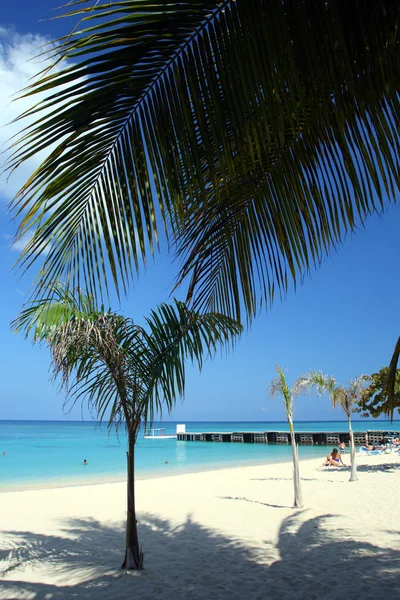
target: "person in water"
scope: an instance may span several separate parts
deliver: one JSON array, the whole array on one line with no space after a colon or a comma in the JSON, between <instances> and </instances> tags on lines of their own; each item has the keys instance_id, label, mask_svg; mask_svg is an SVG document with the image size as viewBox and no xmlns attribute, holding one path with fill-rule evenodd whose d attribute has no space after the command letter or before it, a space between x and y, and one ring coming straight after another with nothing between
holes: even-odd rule
<instances>
[{"instance_id":1,"label":"person in water","mask_svg":"<svg viewBox=\"0 0 400 600\"><path fill-rule=\"evenodd\" d=\"M340 445L340 454L345 454L346 452L346 444L345 442L341 442Z\"/></svg>"},{"instance_id":2,"label":"person in water","mask_svg":"<svg viewBox=\"0 0 400 600\"><path fill-rule=\"evenodd\" d=\"M83 460L83 465L87 465L88 464L86 459Z\"/></svg>"},{"instance_id":3,"label":"person in water","mask_svg":"<svg viewBox=\"0 0 400 600\"><path fill-rule=\"evenodd\" d=\"M326 458L323 464L323 466L332 466L337 467L346 466L343 462L341 456L336 448L334 448L331 453Z\"/></svg>"}]
</instances>

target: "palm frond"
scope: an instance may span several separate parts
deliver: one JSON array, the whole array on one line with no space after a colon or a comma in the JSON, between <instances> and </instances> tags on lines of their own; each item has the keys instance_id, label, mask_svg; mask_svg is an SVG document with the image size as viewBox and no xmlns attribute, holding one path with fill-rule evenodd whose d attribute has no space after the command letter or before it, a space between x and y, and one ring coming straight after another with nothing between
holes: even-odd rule
<instances>
[{"instance_id":1,"label":"palm frond","mask_svg":"<svg viewBox=\"0 0 400 600\"><path fill-rule=\"evenodd\" d=\"M345 410L346 408L347 396L346 392L342 386L338 385L334 377L333 376L325 375L320 371L316 371L310 370L307 374L300 377L296 383L296 387L300 393L308 392L312 390L316 391L319 396L326 392L329 394L333 407L339 405Z\"/></svg>"},{"instance_id":2,"label":"palm frond","mask_svg":"<svg viewBox=\"0 0 400 600\"><path fill-rule=\"evenodd\" d=\"M283 369L278 365L276 365L276 369L278 373L278 377L272 379L269 385L269 393L270 397L275 398L282 398L287 416L291 420L293 416L294 402L294 398L296 395L296 389L294 388L290 389L287 383L285 375Z\"/></svg>"},{"instance_id":3,"label":"palm frond","mask_svg":"<svg viewBox=\"0 0 400 600\"><path fill-rule=\"evenodd\" d=\"M110 274L118 290L125 290L133 272L157 242L160 217L178 239L177 251L183 263L178 283L189 277L189 295L197 308L222 312L239 319L244 306L250 320L262 304L272 302L276 290L285 293L290 281L294 283L372 212L382 210L386 200L394 201L399 187L399 113L398 84L400 73L398 36L399 8L396 2L371 0L335 1L256 0L175 2L124 0L119 3L78 1L72 14L84 17L83 26L61 42L61 57L70 61L61 72L47 72L26 91L26 96L48 91L48 98L25 113L35 120L19 138L10 166L13 170L33 154L55 143L56 148L22 188L14 206L23 215L18 235L34 229L34 236L21 256L21 266L30 267L45 246L49 249L39 277L39 294L47 284L68 274L72 286L81 281L92 294L106 287Z\"/></svg>"},{"instance_id":4,"label":"palm frond","mask_svg":"<svg viewBox=\"0 0 400 600\"><path fill-rule=\"evenodd\" d=\"M387 413L391 421L393 421L394 413L396 406L396 400L395 387L397 375L397 367L399 359L400 353L400 336L396 343L391 360L389 366L386 382L384 389L382 393L382 399L387 402Z\"/></svg>"},{"instance_id":5,"label":"palm frond","mask_svg":"<svg viewBox=\"0 0 400 600\"><path fill-rule=\"evenodd\" d=\"M201 370L204 358L214 355L218 346L227 348L234 343L242 331L242 326L225 315L214 313L200 314L190 309L182 302L175 300L172 305L162 304L146 319L148 332L144 332L134 352L131 353L132 369L136 378L146 390L144 408L144 419L151 422L156 414L161 414L163 409L171 410L177 398L183 395L185 387L185 366L187 359Z\"/></svg>"},{"instance_id":6,"label":"palm frond","mask_svg":"<svg viewBox=\"0 0 400 600\"><path fill-rule=\"evenodd\" d=\"M334 377L322 374L322 371L317 371L309 370L306 374L302 375L295 383L295 388L299 394L306 393L312 390L316 391L318 395L322 395L324 392L328 392L332 398L332 402L336 402L337 394L339 387L336 383Z\"/></svg>"},{"instance_id":7,"label":"palm frond","mask_svg":"<svg viewBox=\"0 0 400 600\"><path fill-rule=\"evenodd\" d=\"M103 310L103 307L97 307L94 297L89 294L83 294L80 290L70 291L66 285L59 282L48 287L47 295L38 300L33 301L27 305L11 323L12 330L16 333L23 333L27 338L33 331L33 342L42 341L47 338L61 326L69 323L73 320L78 320L83 318L87 320L92 316Z\"/></svg>"},{"instance_id":8,"label":"palm frond","mask_svg":"<svg viewBox=\"0 0 400 600\"><path fill-rule=\"evenodd\" d=\"M295 387L298 393L306 393L315 390L319 396L326 392L329 394L333 407L340 406L348 417L352 413L354 405L362 393L365 383L369 377L365 375L361 375L355 378L345 387L338 384L333 376L325 375L320 371L315 371L311 370L306 374L301 376L296 382Z\"/></svg>"},{"instance_id":9,"label":"palm frond","mask_svg":"<svg viewBox=\"0 0 400 600\"><path fill-rule=\"evenodd\" d=\"M182 396L185 388L185 363L187 358L201 369L205 357L214 355L218 346L228 348L242 331L242 326L228 317L218 314L199 314L177 300L172 305L162 304L147 317L147 329L137 325L131 320L109 311L105 312L97 309L92 296L77 290L74 297L63 285L54 286L48 298L40 301L34 301L24 309L14 322L15 331L24 331L26 336L33 332L33 341L46 341L50 349L54 379L61 380L61 386L67 393L68 399L73 403L86 400L95 411L100 421L107 415L111 424L124 422L137 433L141 419L152 420L156 412L160 415L164 406L169 412L178 397Z\"/></svg>"}]
</instances>

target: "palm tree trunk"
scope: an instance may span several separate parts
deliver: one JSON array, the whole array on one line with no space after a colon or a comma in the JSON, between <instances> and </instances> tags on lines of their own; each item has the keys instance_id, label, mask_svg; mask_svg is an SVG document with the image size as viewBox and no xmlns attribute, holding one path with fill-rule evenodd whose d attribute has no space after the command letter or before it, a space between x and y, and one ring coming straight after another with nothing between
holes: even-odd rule
<instances>
[{"instance_id":1,"label":"palm tree trunk","mask_svg":"<svg viewBox=\"0 0 400 600\"><path fill-rule=\"evenodd\" d=\"M294 493L294 497L293 508L303 508L303 501L301 485L301 481L299 471L298 446L297 448L293 423L291 419L288 419L289 421L290 432L292 449L293 461L293 475Z\"/></svg>"},{"instance_id":2,"label":"palm tree trunk","mask_svg":"<svg viewBox=\"0 0 400 600\"><path fill-rule=\"evenodd\" d=\"M139 546L135 505L134 458L135 436L133 431L128 431L128 438L127 467L127 513L126 536L126 549L124 561L120 568L131 570L143 570L143 554Z\"/></svg>"},{"instance_id":3,"label":"palm tree trunk","mask_svg":"<svg viewBox=\"0 0 400 600\"><path fill-rule=\"evenodd\" d=\"M348 422L350 441L350 452L351 468L351 472L349 481L351 482L356 481L358 480L357 473L355 453L355 449L354 438L351 421L350 415L348 415Z\"/></svg>"}]
</instances>

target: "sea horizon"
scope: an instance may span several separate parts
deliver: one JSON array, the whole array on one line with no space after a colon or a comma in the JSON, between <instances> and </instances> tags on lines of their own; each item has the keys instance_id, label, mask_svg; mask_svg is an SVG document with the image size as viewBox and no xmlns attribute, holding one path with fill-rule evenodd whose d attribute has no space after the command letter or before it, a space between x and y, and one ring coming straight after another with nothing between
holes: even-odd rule
<instances>
[{"instance_id":1,"label":"sea horizon","mask_svg":"<svg viewBox=\"0 0 400 600\"><path fill-rule=\"evenodd\" d=\"M162 423L172 423L176 424L185 423L287 423L287 419L277 420L276 419L269 421L264 419L258 420L204 420L200 419L184 420L166 420L156 420L153 422ZM107 424L106 420L101 421L93 419L69 419L0 419L0 423L7 422L39 422L62 423L89 423ZM294 419L294 423L337 423L347 423L347 419L320 419L316 420L310 419ZM374 419L370 418L352 418L352 422L387 423L391 423L400 422L400 419L393 419L393 421L382 417Z\"/></svg>"}]
</instances>

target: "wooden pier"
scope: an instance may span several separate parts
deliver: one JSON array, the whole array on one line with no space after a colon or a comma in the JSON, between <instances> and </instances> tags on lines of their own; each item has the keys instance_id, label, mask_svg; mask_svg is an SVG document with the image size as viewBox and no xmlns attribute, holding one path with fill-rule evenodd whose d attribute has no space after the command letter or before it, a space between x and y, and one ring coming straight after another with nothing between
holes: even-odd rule
<instances>
[{"instance_id":1,"label":"wooden pier","mask_svg":"<svg viewBox=\"0 0 400 600\"><path fill-rule=\"evenodd\" d=\"M177 430L177 441L186 441L218 442L241 443L282 444L290 444L290 434L286 431L267 431L257 432L253 431L249 432L243 431L221 432L189 432ZM338 445L342 442L349 443L349 434L345 432L309 432L299 431L295 433L296 441L300 445L318 445L322 446L331 445ZM366 442L375 444L379 444L382 440L399 435L398 432L389 432L386 430L369 430L362 432L354 432L354 441L356 445L364 445Z\"/></svg>"}]
</instances>

